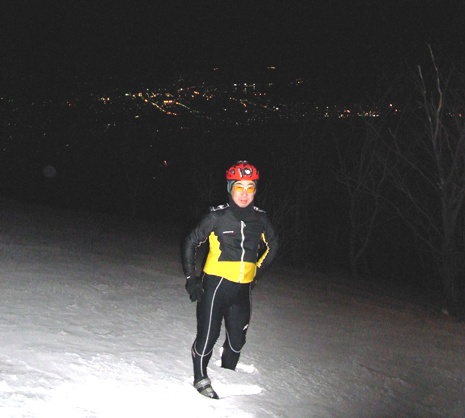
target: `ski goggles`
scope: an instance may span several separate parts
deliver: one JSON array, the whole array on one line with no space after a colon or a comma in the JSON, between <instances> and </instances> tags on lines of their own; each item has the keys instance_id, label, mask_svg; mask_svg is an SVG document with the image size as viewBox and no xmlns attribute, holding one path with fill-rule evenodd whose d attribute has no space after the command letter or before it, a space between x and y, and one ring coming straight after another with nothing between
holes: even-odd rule
<instances>
[{"instance_id":1,"label":"ski goggles","mask_svg":"<svg viewBox=\"0 0 465 418\"><path fill-rule=\"evenodd\" d=\"M254 185L242 186L244 185L238 184L234 184L233 186L233 190L239 193L243 193L245 191L249 194L253 194L256 190L256 186Z\"/></svg>"}]
</instances>

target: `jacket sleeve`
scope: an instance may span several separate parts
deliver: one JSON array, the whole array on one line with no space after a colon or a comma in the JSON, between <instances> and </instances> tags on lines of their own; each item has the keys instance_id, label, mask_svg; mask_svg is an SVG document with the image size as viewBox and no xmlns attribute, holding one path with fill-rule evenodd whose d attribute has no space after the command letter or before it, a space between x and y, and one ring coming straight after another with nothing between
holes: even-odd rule
<instances>
[{"instance_id":1,"label":"jacket sleeve","mask_svg":"<svg viewBox=\"0 0 465 418\"><path fill-rule=\"evenodd\" d=\"M257 272L256 277L259 278L270 266L276 257L278 250L278 237L275 231L273 226L267 217L266 218L265 229L262 238L265 246L265 250L258 260L257 263Z\"/></svg>"},{"instance_id":2,"label":"jacket sleeve","mask_svg":"<svg viewBox=\"0 0 465 418\"><path fill-rule=\"evenodd\" d=\"M186 237L183 242L181 251L182 265L184 273L187 278L196 276L196 251L202 244L206 242L213 228L213 217L211 213L208 213Z\"/></svg>"}]
</instances>

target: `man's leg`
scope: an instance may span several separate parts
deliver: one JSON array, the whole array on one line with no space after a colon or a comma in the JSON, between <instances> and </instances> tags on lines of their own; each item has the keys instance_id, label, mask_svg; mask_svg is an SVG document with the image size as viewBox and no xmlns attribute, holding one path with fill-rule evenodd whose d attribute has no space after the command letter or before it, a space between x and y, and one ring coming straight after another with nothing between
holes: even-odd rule
<instances>
[{"instance_id":1,"label":"man's leg","mask_svg":"<svg viewBox=\"0 0 465 418\"><path fill-rule=\"evenodd\" d=\"M251 297L250 284L240 285L236 302L230 306L225 315L226 338L223 345L222 356L222 367L228 369L235 370L237 364L240 356L240 352L246 341L246 334L248 329L251 313Z\"/></svg>"},{"instance_id":2,"label":"man's leg","mask_svg":"<svg viewBox=\"0 0 465 418\"><path fill-rule=\"evenodd\" d=\"M221 295L219 291L223 279L213 277L205 276L204 281L204 292L201 300L197 305L197 336L192 347L192 355L194 371L194 384L204 378L208 377L207 371L207 367L211 357L215 343L220 333L222 317L221 306Z\"/></svg>"}]
</instances>

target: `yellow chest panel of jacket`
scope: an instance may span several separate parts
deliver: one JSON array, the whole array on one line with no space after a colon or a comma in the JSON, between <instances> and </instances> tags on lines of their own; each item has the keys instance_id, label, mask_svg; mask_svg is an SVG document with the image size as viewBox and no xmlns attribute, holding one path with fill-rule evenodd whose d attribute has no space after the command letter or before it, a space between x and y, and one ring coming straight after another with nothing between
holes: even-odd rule
<instances>
[{"instance_id":1,"label":"yellow chest panel of jacket","mask_svg":"<svg viewBox=\"0 0 465 418\"><path fill-rule=\"evenodd\" d=\"M203 269L205 273L216 276L223 277L228 280L239 283L249 283L253 281L256 273L256 262L245 261L244 257L245 251L243 248L238 251L238 256L233 260L222 260L222 246L227 245L227 239L221 244L218 238L213 231L209 237L209 252Z\"/></svg>"}]
</instances>

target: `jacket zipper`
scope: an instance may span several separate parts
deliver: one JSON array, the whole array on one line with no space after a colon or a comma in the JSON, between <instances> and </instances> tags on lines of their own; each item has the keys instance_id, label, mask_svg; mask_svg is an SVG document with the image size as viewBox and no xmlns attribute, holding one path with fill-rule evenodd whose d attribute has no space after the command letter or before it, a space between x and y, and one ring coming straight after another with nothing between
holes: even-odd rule
<instances>
[{"instance_id":1,"label":"jacket zipper","mask_svg":"<svg viewBox=\"0 0 465 418\"><path fill-rule=\"evenodd\" d=\"M240 270L239 283L241 283L243 279L244 275L244 263L245 247L244 249L245 234L244 229L246 225L243 220L242 222L241 220L241 247L242 251L241 256L241 265Z\"/></svg>"}]
</instances>

